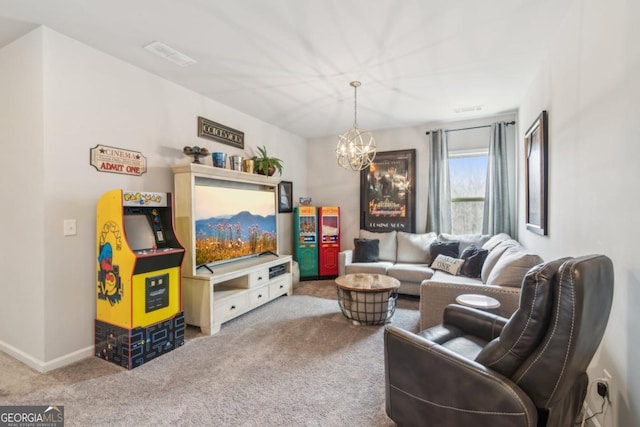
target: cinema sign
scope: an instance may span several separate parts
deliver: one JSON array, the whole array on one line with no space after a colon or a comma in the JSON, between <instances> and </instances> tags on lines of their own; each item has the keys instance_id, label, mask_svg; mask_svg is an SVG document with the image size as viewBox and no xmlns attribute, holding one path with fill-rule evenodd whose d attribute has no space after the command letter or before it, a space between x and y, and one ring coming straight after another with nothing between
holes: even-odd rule
<instances>
[{"instance_id":1,"label":"cinema sign","mask_svg":"<svg viewBox=\"0 0 640 427\"><path fill-rule=\"evenodd\" d=\"M102 145L98 145L90 150L90 164L95 167L98 171L140 176L147 171L146 158L140 152Z\"/></svg>"}]
</instances>

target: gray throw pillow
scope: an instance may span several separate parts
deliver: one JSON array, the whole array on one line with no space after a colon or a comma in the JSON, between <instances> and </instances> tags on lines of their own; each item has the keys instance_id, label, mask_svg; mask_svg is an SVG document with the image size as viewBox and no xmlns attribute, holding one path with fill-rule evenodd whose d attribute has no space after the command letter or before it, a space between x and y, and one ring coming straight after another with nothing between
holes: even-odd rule
<instances>
[{"instance_id":1,"label":"gray throw pillow","mask_svg":"<svg viewBox=\"0 0 640 427\"><path fill-rule=\"evenodd\" d=\"M379 257L379 239L362 239L354 238L354 244L353 263L377 262Z\"/></svg>"},{"instance_id":2,"label":"gray throw pillow","mask_svg":"<svg viewBox=\"0 0 640 427\"><path fill-rule=\"evenodd\" d=\"M459 242L444 242L436 241L431 244L430 249L430 256L433 264L438 255L443 255L455 258L459 258Z\"/></svg>"},{"instance_id":3,"label":"gray throw pillow","mask_svg":"<svg viewBox=\"0 0 640 427\"><path fill-rule=\"evenodd\" d=\"M464 260L464 263L460 272L461 275L472 278L479 278L481 275L482 267L488 255L489 251L485 249L478 248L474 245L470 245L461 254L460 258Z\"/></svg>"}]
</instances>

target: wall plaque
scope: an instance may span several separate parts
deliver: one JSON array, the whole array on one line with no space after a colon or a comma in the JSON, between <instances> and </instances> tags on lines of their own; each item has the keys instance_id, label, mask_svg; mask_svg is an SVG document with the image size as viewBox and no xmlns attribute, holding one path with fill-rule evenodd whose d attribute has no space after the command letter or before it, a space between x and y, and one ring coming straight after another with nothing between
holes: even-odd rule
<instances>
[{"instance_id":1,"label":"wall plaque","mask_svg":"<svg viewBox=\"0 0 640 427\"><path fill-rule=\"evenodd\" d=\"M202 117L198 117L198 137L208 138L237 148L244 149L244 132L239 131L212 121Z\"/></svg>"},{"instance_id":2,"label":"wall plaque","mask_svg":"<svg viewBox=\"0 0 640 427\"><path fill-rule=\"evenodd\" d=\"M90 149L90 164L95 167L98 171L132 175L141 175L147 171L146 158L140 152L102 145L96 145L96 147Z\"/></svg>"}]
</instances>

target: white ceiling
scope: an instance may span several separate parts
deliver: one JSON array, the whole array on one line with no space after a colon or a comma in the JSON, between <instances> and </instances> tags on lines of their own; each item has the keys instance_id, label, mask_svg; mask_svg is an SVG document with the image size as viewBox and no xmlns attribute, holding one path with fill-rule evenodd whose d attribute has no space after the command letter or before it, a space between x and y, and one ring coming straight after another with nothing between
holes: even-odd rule
<instances>
[{"instance_id":1,"label":"white ceiling","mask_svg":"<svg viewBox=\"0 0 640 427\"><path fill-rule=\"evenodd\" d=\"M161 0L0 0L0 48L41 24L233 108L307 138L334 135L352 127L354 102L350 81L359 80L363 84L358 90L358 125L369 130L421 125L428 122L470 119L516 110L572 0L162 0ZM150 53L142 47L154 41L160 41L195 59L197 64L183 68ZM472 109L482 106L480 111L456 113L456 109Z\"/></svg>"}]
</instances>

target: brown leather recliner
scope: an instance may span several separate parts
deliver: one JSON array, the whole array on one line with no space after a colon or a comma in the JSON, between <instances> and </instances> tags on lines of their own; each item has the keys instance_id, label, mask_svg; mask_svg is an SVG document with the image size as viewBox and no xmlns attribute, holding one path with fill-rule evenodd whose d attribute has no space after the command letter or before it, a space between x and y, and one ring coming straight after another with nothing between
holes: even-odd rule
<instances>
[{"instance_id":1,"label":"brown leather recliner","mask_svg":"<svg viewBox=\"0 0 640 427\"><path fill-rule=\"evenodd\" d=\"M613 294L613 267L610 259L602 255L591 255L578 258L565 258L538 265L529 271L523 280L519 309L508 319L460 305L451 305L446 308L442 324L416 334L388 325L385 331L386 413L400 426L492 426L571 426L579 413L588 387L587 368L602 339L610 312Z\"/></svg>"}]
</instances>

